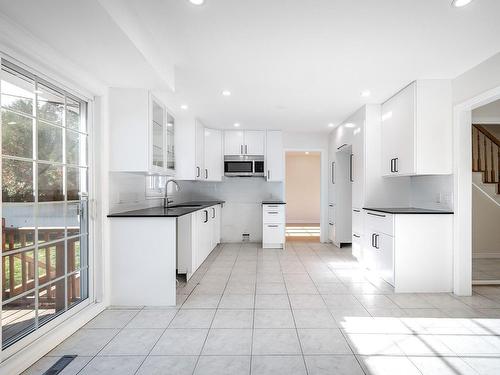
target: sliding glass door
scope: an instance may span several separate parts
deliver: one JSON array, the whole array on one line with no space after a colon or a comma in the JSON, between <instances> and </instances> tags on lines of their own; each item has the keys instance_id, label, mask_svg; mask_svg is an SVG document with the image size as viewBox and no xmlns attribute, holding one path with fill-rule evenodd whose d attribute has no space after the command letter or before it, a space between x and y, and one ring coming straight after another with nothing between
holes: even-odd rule
<instances>
[{"instance_id":1,"label":"sliding glass door","mask_svg":"<svg viewBox=\"0 0 500 375\"><path fill-rule=\"evenodd\" d=\"M3 59L0 74L1 110L1 150L2 160L1 173L2 195L2 264L1 268L2 288L2 348L6 348L88 297L88 182L87 147L88 139L86 122L87 104L82 100Z\"/></svg>"}]
</instances>

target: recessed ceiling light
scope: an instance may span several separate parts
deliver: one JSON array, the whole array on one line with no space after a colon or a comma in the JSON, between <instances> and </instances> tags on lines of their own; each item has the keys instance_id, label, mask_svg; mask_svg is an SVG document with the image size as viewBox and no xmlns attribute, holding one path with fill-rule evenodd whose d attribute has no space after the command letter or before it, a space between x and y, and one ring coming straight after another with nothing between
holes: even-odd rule
<instances>
[{"instance_id":1,"label":"recessed ceiling light","mask_svg":"<svg viewBox=\"0 0 500 375\"><path fill-rule=\"evenodd\" d=\"M463 7L467 5L473 1L471 0L453 0L452 3L453 6L458 8Z\"/></svg>"},{"instance_id":2,"label":"recessed ceiling light","mask_svg":"<svg viewBox=\"0 0 500 375\"><path fill-rule=\"evenodd\" d=\"M179 107L183 110L188 110L189 108L190 107L186 104L184 104Z\"/></svg>"},{"instance_id":3,"label":"recessed ceiling light","mask_svg":"<svg viewBox=\"0 0 500 375\"><path fill-rule=\"evenodd\" d=\"M231 96L231 91L227 90L223 90L222 93L222 95L226 97Z\"/></svg>"},{"instance_id":4,"label":"recessed ceiling light","mask_svg":"<svg viewBox=\"0 0 500 375\"><path fill-rule=\"evenodd\" d=\"M236 127L240 127L240 124L238 123L234 123L233 126Z\"/></svg>"},{"instance_id":5,"label":"recessed ceiling light","mask_svg":"<svg viewBox=\"0 0 500 375\"><path fill-rule=\"evenodd\" d=\"M307 151L304 153L307 155L309 155L309 152Z\"/></svg>"},{"instance_id":6,"label":"recessed ceiling light","mask_svg":"<svg viewBox=\"0 0 500 375\"><path fill-rule=\"evenodd\" d=\"M355 124L351 123L345 123L344 126L348 128L352 128L355 127Z\"/></svg>"},{"instance_id":7,"label":"recessed ceiling light","mask_svg":"<svg viewBox=\"0 0 500 375\"><path fill-rule=\"evenodd\" d=\"M368 90L364 90L361 92L361 96L364 97L369 97L371 94L372 93Z\"/></svg>"},{"instance_id":8,"label":"recessed ceiling light","mask_svg":"<svg viewBox=\"0 0 500 375\"><path fill-rule=\"evenodd\" d=\"M334 126L334 124L333 123L329 123L328 126L328 127L333 128Z\"/></svg>"},{"instance_id":9,"label":"recessed ceiling light","mask_svg":"<svg viewBox=\"0 0 500 375\"><path fill-rule=\"evenodd\" d=\"M190 3L194 5L202 5L204 2L204 0L189 0Z\"/></svg>"},{"instance_id":10,"label":"recessed ceiling light","mask_svg":"<svg viewBox=\"0 0 500 375\"><path fill-rule=\"evenodd\" d=\"M173 125L173 123L169 123L171 122L167 123L168 128L169 127L172 127Z\"/></svg>"}]
</instances>

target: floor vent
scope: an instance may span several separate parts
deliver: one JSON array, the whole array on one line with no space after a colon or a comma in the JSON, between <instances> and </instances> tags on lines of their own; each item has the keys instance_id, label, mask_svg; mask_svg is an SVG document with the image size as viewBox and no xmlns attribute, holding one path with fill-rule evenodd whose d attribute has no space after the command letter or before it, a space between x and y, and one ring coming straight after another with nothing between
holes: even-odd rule
<instances>
[{"instance_id":1,"label":"floor vent","mask_svg":"<svg viewBox=\"0 0 500 375\"><path fill-rule=\"evenodd\" d=\"M76 355L64 355L42 375L54 375L58 374L70 363L76 358Z\"/></svg>"},{"instance_id":2,"label":"floor vent","mask_svg":"<svg viewBox=\"0 0 500 375\"><path fill-rule=\"evenodd\" d=\"M249 242L250 238L250 234L246 233L245 233L243 234L242 235L242 242Z\"/></svg>"}]
</instances>

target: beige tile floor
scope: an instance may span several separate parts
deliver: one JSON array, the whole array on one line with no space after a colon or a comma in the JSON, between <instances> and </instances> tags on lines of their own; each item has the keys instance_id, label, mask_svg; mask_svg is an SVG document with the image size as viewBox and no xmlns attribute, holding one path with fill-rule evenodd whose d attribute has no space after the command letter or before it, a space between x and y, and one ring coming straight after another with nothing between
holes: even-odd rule
<instances>
[{"instance_id":1,"label":"beige tile floor","mask_svg":"<svg viewBox=\"0 0 500 375\"><path fill-rule=\"evenodd\" d=\"M500 280L500 258L474 258L472 261L472 266L473 280L483 281L494 280Z\"/></svg>"},{"instance_id":2,"label":"beige tile floor","mask_svg":"<svg viewBox=\"0 0 500 375\"><path fill-rule=\"evenodd\" d=\"M477 287L472 297L456 297L450 294L415 294L395 295L391 287L375 276L359 268L348 249L339 249L329 244L292 242L283 250L262 250L255 244L225 244L217 248L188 283L178 290L178 308L139 307L132 309L111 308L98 316L29 369L25 374L41 374L62 354L77 354L77 358L62 374L70 374L149 374L216 374L220 375L263 374L355 375L360 374L393 375L419 375L500 374L500 287Z\"/></svg>"}]
</instances>

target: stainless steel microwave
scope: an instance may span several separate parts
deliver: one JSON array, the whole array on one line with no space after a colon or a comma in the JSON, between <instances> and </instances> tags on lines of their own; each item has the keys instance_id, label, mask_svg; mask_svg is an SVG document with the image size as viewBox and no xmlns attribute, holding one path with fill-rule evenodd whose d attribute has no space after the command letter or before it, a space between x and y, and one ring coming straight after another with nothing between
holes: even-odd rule
<instances>
[{"instance_id":1,"label":"stainless steel microwave","mask_svg":"<svg viewBox=\"0 0 500 375\"><path fill-rule=\"evenodd\" d=\"M242 155L240 156L224 156L224 175L228 177L264 177L264 156L252 156Z\"/></svg>"}]
</instances>

